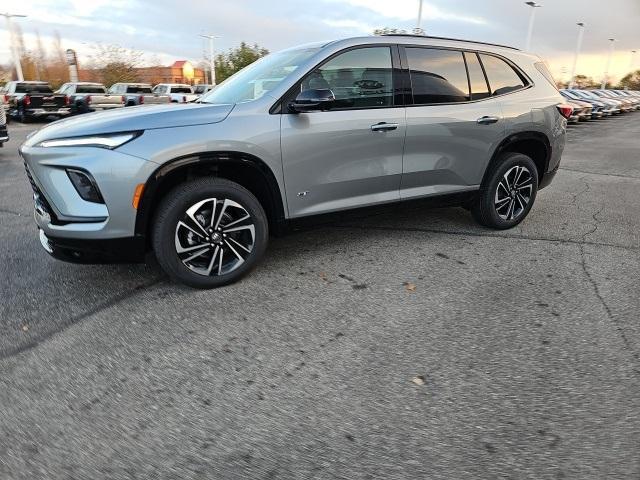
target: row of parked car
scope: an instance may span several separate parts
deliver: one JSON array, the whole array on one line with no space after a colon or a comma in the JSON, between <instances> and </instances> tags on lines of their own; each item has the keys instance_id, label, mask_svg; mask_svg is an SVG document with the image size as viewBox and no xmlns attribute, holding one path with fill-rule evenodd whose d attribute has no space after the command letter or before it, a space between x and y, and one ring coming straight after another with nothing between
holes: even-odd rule
<instances>
[{"instance_id":1,"label":"row of parked car","mask_svg":"<svg viewBox=\"0 0 640 480\"><path fill-rule=\"evenodd\" d=\"M568 120L570 124L593 119L599 119L610 116L633 111L640 110L640 92L628 90L600 90L563 89L559 91L567 101L574 109Z\"/></svg>"},{"instance_id":2,"label":"row of parked car","mask_svg":"<svg viewBox=\"0 0 640 480\"><path fill-rule=\"evenodd\" d=\"M71 82L63 84L55 93L47 82L35 81L10 81L0 92L5 109L9 116L25 122L31 119L52 116L62 117L72 114L77 114L145 104L182 103L193 101L214 87L204 84L193 86L185 84L159 84L154 86L143 83L116 83L108 89L102 84L87 82Z\"/></svg>"}]
</instances>

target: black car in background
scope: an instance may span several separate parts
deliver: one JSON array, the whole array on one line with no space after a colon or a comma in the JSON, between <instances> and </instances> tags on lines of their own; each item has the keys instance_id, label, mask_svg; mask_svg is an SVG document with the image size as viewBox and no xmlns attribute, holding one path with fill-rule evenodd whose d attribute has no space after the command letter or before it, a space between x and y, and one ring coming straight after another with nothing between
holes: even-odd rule
<instances>
[{"instance_id":1,"label":"black car in background","mask_svg":"<svg viewBox=\"0 0 640 480\"><path fill-rule=\"evenodd\" d=\"M69 100L66 95L54 93L48 83L39 81L13 81L6 83L5 92L9 105L9 115L17 119L23 123L31 119L47 117L53 115L60 117L68 116L70 112Z\"/></svg>"}]
</instances>

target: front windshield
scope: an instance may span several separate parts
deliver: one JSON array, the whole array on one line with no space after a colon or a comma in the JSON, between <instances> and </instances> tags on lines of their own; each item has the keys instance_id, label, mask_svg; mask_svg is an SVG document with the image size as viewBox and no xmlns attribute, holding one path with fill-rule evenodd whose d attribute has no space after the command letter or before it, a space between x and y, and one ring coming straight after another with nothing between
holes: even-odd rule
<instances>
[{"instance_id":1,"label":"front windshield","mask_svg":"<svg viewBox=\"0 0 640 480\"><path fill-rule=\"evenodd\" d=\"M266 56L241 70L223 82L218 86L203 96L200 101L204 103L223 104L232 104L252 101L261 97L267 92L278 86L282 80L293 72L303 63L320 50L319 46L285 51Z\"/></svg>"}]
</instances>

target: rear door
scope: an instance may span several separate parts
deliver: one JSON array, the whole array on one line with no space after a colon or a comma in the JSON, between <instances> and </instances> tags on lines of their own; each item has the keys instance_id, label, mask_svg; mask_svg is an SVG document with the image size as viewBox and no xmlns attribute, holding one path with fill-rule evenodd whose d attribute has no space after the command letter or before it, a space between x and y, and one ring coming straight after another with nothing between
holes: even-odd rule
<instances>
[{"instance_id":1,"label":"rear door","mask_svg":"<svg viewBox=\"0 0 640 480\"><path fill-rule=\"evenodd\" d=\"M489 86L476 53L452 49L415 46L407 46L401 50L404 65L408 65L412 89L412 104L407 107L407 134L403 163L401 198L408 199L444 193L476 189L480 183L491 153L504 137L503 115L499 103L491 97Z\"/></svg>"},{"instance_id":2,"label":"rear door","mask_svg":"<svg viewBox=\"0 0 640 480\"><path fill-rule=\"evenodd\" d=\"M296 114L286 111L287 98L281 120L281 148L289 213L294 217L398 200L402 166L402 155L406 125L404 106L396 92L399 87L400 75L398 48L393 45L375 45L352 48L333 56L311 72L293 89L292 99L303 89L331 89L336 97L335 109Z\"/></svg>"}]
</instances>

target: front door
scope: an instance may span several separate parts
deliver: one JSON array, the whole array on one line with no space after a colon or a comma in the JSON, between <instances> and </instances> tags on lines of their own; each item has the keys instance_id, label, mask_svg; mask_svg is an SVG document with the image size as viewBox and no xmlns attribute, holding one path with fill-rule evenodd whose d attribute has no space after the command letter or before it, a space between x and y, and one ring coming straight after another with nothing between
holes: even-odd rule
<instances>
[{"instance_id":1,"label":"front door","mask_svg":"<svg viewBox=\"0 0 640 480\"><path fill-rule=\"evenodd\" d=\"M397 57L396 46L374 46L350 49L333 57L305 77L300 83L300 89L331 89L336 97L335 107L330 110L294 114L285 112L281 117L281 147L287 199L290 216L296 217L398 200L402 168L402 157L406 125L404 107L395 105L393 64Z\"/></svg>"}]
</instances>

